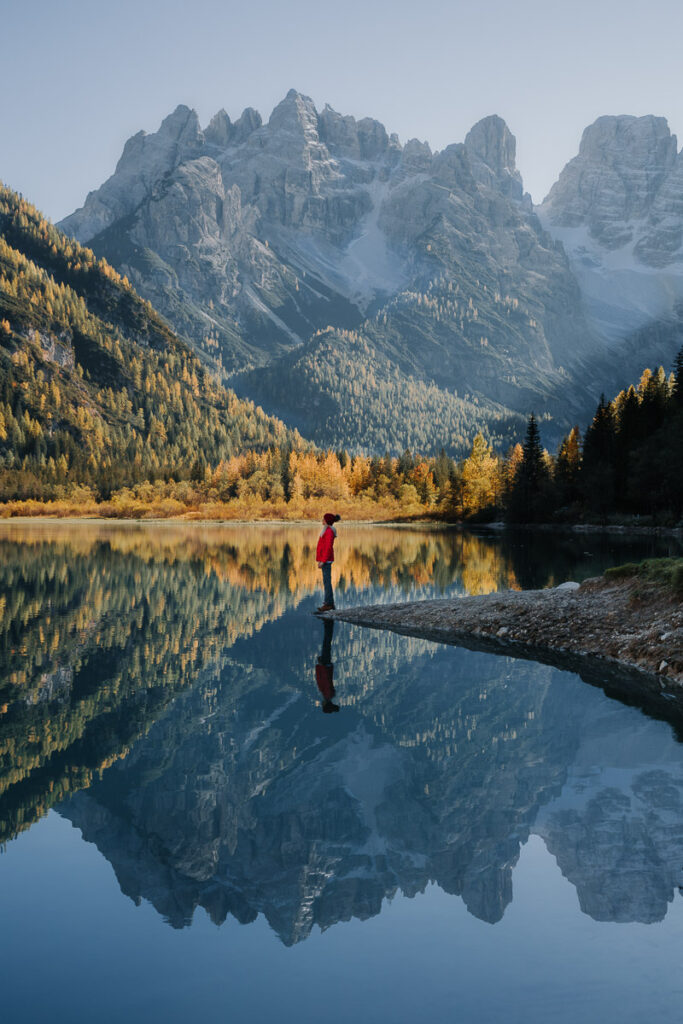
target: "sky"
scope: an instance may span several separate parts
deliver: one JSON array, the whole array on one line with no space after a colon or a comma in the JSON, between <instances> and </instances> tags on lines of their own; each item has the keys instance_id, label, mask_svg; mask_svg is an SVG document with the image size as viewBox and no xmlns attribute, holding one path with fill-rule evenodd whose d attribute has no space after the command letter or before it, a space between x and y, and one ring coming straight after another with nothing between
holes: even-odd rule
<instances>
[{"instance_id":1,"label":"sky","mask_svg":"<svg viewBox=\"0 0 683 1024\"><path fill-rule=\"evenodd\" d=\"M291 87L311 97L319 111L327 102L341 113L377 118L403 142L413 137L428 141L434 150L462 140L475 121L494 112L504 118L517 140L517 164L535 203L541 201L567 161L576 154L583 129L602 114L656 114L667 118L672 131L683 141L683 4L676 0L488 0L484 4L471 0L289 0L115 0L1 0L0 53L4 87L0 111L0 180L23 194L55 222L71 212L112 173L127 138L141 129L151 133L180 102L196 108L203 126L222 106L234 120L247 105L257 108L265 120Z\"/></svg>"}]
</instances>

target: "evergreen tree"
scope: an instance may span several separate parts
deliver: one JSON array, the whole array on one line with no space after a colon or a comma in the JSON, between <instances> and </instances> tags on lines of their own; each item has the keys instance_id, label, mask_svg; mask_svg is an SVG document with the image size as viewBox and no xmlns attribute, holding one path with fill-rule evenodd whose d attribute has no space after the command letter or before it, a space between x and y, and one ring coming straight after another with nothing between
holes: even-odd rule
<instances>
[{"instance_id":1,"label":"evergreen tree","mask_svg":"<svg viewBox=\"0 0 683 1024\"><path fill-rule=\"evenodd\" d=\"M407 477L413 470L415 466L415 460L409 449L405 449L403 453L399 458L398 463L398 470L403 477Z\"/></svg>"},{"instance_id":2,"label":"evergreen tree","mask_svg":"<svg viewBox=\"0 0 683 1024\"><path fill-rule=\"evenodd\" d=\"M551 510L550 501L550 479L544 451L535 417L533 412L529 418L524 442L522 448L522 457L512 485L507 513L509 521L518 523L539 522L548 519Z\"/></svg>"},{"instance_id":3,"label":"evergreen tree","mask_svg":"<svg viewBox=\"0 0 683 1024\"><path fill-rule=\"evenodd\" d=\"M683 408L683 345L676 356L674 367L674 377L675 381L673 393L673 399L674 405L678 408Z\"/></svg>"},{"instance_id":4,"label":"evergreen tree","mask_svg":"<svg viewBox=\"0 0 683 1024\"><path fill-rule=\"evenodd\" d=\"M594 418L586 433L584 441L581 487L586 509L604 519L614 507L615 489L615 466L616 432L612 405L607 403L603 394L600 399Z\"/></svg>"},{"instance_id":5,"label":"evergreen tree","mask_svg":"<svg viewBox=\"0 0 683 1024\"><path fill-rule=\"evenodd\" d=\"M441 491L446 487L450 478L452 467L452 461L447 455L443 446L434 464L434 479L438 490Z\"/></svg>"},{"instance_id":6,"label":"evergreen tree","mask_svg":"<svg viewBox=\"0 0 683 1024\"><path fill-rule=\"evenodd\" d=\"M641 407L636 390L632 385L626 393L619 396L616 403L617 417L614 458L614 496L616 505L623 508L627 508L629 503L628 499L630 463L634 449L643 440L643 424L641 420Z\"/></svg>"},{"instance_id":7,"label":"evergreen tree","mask_svg":"<svg viewBox=\"0 0 683 1024\"><path fill-rule=\"evenodd\" d=\"M642 438L650 437L664 422L669 394L668 382L664 369L660 366L656 374L650 374L642 393L640 421L642 425Z\"/></svg>"},{"instance_id":8,"label":"evergreen tree","mask_svg":"<svg viewBox=\"0 0 683 1024\"><path fill-rule=\"evenodd\" d=\"M580 499L579 476L581 465L581 457L580 434L578 426L574 426L567 437L562 442L558 451L555 470L555 488L558 505L565 506L573 505Z\"/></svg>"}]
</instances>

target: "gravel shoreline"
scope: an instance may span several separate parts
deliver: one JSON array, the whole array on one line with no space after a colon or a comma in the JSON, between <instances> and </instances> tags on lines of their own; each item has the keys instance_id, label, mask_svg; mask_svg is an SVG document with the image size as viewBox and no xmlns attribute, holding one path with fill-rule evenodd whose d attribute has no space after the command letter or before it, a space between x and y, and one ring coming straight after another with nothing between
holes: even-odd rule
<instances>
[{"instance_id":1,"label":"gravel shoreline","mask_svg":"<svg viewBox=\"0 0 683 1024\"><path fill-rule=\"evenodd\" d=\"M504 591L481 596L351 608L325 613L325 617L408 634L495 653L549 663L575 671L591 683L604 686L612 683L635 693L668 691L664 696L683 705L683 604L663 588L634 579L608 581L601 577L578 584L568 583L553 589L530 591Z\"/></svg>"}]
</instances>

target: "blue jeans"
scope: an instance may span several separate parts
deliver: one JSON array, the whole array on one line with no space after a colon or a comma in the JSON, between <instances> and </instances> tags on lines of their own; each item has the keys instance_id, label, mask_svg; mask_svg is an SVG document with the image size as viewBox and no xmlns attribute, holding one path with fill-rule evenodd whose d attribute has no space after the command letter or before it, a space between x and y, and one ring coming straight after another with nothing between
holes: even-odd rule
<instances>
[{"instance_id":1,"label":"blue jeans","mask_svg":"<svg viewBox=\"0 0 683 1024\"><path fill-rule=\"evenodd\" d=\"M334 598L331 578L332 564L331 562L322 563L322 572L324 592L324 604L334 605Z\"/></svg>"}]
</instances>

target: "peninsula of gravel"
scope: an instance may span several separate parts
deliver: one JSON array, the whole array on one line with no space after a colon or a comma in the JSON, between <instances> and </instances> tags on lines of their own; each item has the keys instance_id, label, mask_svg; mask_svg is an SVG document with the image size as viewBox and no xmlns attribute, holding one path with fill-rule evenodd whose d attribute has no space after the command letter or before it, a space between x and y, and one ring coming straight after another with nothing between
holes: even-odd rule
<instances>
[{"instance_id":1,"label":"peninsula of gravel","mask_svg":"<svg viewBox=\"0 0 683 1024\"><path fill-rule=\"evenodd\" d=\"M659 677L659 687L683 692L683 559L658 559L608 570L604 576L542 590L496 592L487 595L351 608L325 613L329 617L376 628L382 628L482 650L568 665L578 658L589 660L601 659L606 665L617 666Z\"/></svg>"}]
</instances>

